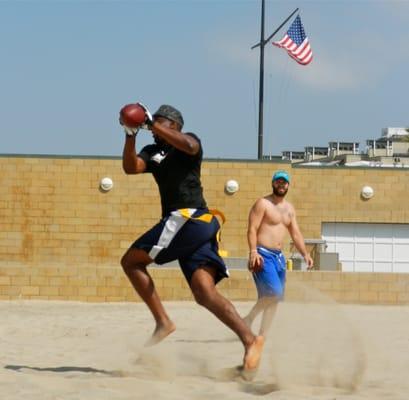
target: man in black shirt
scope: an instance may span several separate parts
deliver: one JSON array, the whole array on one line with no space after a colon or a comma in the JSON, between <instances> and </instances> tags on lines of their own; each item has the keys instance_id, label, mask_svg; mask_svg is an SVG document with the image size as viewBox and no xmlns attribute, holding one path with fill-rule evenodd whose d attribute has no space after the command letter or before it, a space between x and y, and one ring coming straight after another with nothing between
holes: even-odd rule
<instances>
[{"instance_id":1,"label":"man in black shirt","mask_svg":"<svg viewBox=\"0 0 409 400\"><path fill-rule=\"evenodd\" d=\"M176 327L167 314L156 291L153 280L146 269L150 263L162 264L177 259L188 282L197 303L205 307L238 335L245 348L243 367L245 371L257 370L264 342L263 337L254 335L229 301L216 290L216 283L228 275L227 267L218 253L217 233L220 227L217 218L210 214L203 196L200 178L200 171L203 154L200 140L194 133L181 133L184 122L182 114L172 106L163 105L152 115L146 107L141 104L145 111L145 123L141 126L152 131L155 143L144 147L138 155L135 150L136 136L139 128L124 127L126 134L123 156L123 169L128 174L152 173L159 188L162 210L162 219L153 227L134 242L124 255L121 261L122 266L136 291L148 306L156 322L156 327L147 345L156 344L174 331Z\"/></svg>"}]
</instances>

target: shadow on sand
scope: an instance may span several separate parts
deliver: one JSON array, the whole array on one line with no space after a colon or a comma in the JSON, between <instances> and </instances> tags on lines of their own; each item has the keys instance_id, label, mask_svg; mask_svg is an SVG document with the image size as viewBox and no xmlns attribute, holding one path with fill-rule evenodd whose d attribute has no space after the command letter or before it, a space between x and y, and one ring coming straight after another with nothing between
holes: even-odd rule
<instances>
[{"instance_id":1,"label":"shadow on sand","mask_svg":"<svg viewBox=\"0 0 409 400\"><path fill-rule=\"evenodd\" d=\"M3 368L19 372L22 372L22 370L27 370L43 372L48 372L63 373L72 372L91 373L95 373L102 374L110 376L122 376L121 371L110 371L88 367L65 366L57 367L35 367L24 365L7 365Z\"/></svg>"},{"instance_id":2,"label":"shadow on sand","mask_svg":"<svg viewBox=\"0 0 409 400\"><path fill-rule=\"evenodd\" d=\"M276 384L270 384L262 382L251 382L244 380L242 368L238 366L239 367L228 368L220 370L214 375L204 375L206 378L221 382L232 381L237 383L240 391L255 395L264 395L280 390ZM114 371L109 371L102 369L98 369L90 367L65 366L57 367L34 367L26 365L7 365L3 368L21 373L24 370L43 372L65 373L70 372L76 372L92 374L101 374L113 377L138 377L138 374L118 370Z\"/></svg>"}]
</instances>

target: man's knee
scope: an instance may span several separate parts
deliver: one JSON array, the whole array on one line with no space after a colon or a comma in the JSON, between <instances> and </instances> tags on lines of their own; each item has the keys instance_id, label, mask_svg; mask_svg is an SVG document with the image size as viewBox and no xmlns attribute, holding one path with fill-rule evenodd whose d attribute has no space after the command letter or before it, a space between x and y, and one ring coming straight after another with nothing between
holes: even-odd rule
<instances>
[{"instance_id":1,"label":"man's knee","mask_svg":"<svg viewBox=\"0 0 409 400\"><path fill-rule=\"evenodd\" d=\"M201 267L194 272L190 282L190 287L196 302L200 305L207 307L213 300L217 294L215 283L215 271L210 267Z\"/></svg>"},{"instance_id":2,"label":"man's knee","mask_svg":"<svg viewBox=\"0 0 409 400\"><path fill-rule=\"evenodd\" d=\"M195 283L197 284L191 285L191 287L192 293L196 302L200 305L206 307L211 303L213 299L216 294L216 287L205 284L199 283L200 284Z\"/></svg>"},{"instance_id":3,"label":"man's knee","mask_svg":"<svg viewBox=\"0 0 409 400\"><path fill-rule=\"evenodd\" d=\"M190 287L195 301L196 301L197 304L201 305L202 301L203 303L203 298L200 291L195 287L191 285L191 287Z\"/></svg>"},{"instance_id":4,"label":"man's knee","mask_svg":"<svg viewBox=\"0 0 409 400\"><path fill-rule=\"evenodd\" d=\"M133 270L143 268L147 266L152 261L149 256L145 251L137 249L129 249L123 256L120 263L125 273L127 274Z\"/></svg>"},{"instance_id":5,"label":"man's knee","mask_svg":"<svg viewBox=\"0 0 409 400\"><path fill-rule=\"evenodd\" d=\"M120 263L124 271L127 272L128 269L129 271L130 265L129 258L127 257L127 253L122 256Z\"/></svg>"},{"instance_id":6,"label":"man's knee","mask_svg":"<svg viewBox=\"0 0 409 400\"><path fill-rule=\"evenodd\" d=\"M196 302L198 304L202 306L206 307L209 302L210 297L208 293L204 290L200 289L195 289L197 290L192 290L193 295Z\"/></svg>"}]
</instances>

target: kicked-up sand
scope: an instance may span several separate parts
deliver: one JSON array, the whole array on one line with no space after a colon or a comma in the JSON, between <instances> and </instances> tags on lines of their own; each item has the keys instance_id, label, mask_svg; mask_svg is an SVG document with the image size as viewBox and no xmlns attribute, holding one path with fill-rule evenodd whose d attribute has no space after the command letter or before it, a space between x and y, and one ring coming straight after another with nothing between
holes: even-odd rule
<instances>
[{"instance_id":1,"label":"kicked-up sand","mask_svg":"<svg viewBox=\"0 0 409 400\"><path fill-rule=\"evenodd\" d=\"M6 400L80 400L175 399L232 400L265 398L286 400L335 399L404 400L409 398L409 306L376 306L342 305L320 299L313 303L281 303L266 342L258 373L252 382L244 381L237 373L234 367L242 363L243 346L227 328L206 310L192 302L164 302L178 329L157 346L144 349L143 344L150 336L154 327L153 321L145 305L128 303L93 304L87 303L46 301L0 301L0 398ZM243 316L252 306L252 302L233 302Z\"/></svg>"}]
</instances>

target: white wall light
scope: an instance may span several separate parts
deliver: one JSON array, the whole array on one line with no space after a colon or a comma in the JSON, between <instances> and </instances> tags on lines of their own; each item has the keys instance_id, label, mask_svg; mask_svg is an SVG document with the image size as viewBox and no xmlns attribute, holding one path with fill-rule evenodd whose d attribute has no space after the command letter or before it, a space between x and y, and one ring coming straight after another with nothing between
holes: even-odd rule
<instances>
[{"instance_id":1,"label":"white wall light","mask_svg":"<svg viewBox=\"0 0 409 400\"><path fill-rule=\"evenodd\" d=\"M374 194L374 191L372 187L368 186L363 186L361 190L361 194L362 198L366 199L367 200L372 198Z\"/></svg>"},{"instance_id":2,"label":"white wall light","mask_svg":"<svg viewBox=\"0 0 409 400\"><path fill-rule=\"evenodd\" d=\"M239 185L237 181L235 180L228 180L225 184L225 190L228 194L232 194L236 193L239 189Z\"/></svg>"},{"instance_id":3,"label":"white wall light","mask_svg":"<svg viewBox=\"0 0 409 400\"><path fill-rule=\"evenodd\" d=\"M101 190L105 192L110 191L113 187L113 183L112 179L108 177L103 177L100 182L100 186Z\"/></svg>"}]
</instances>

